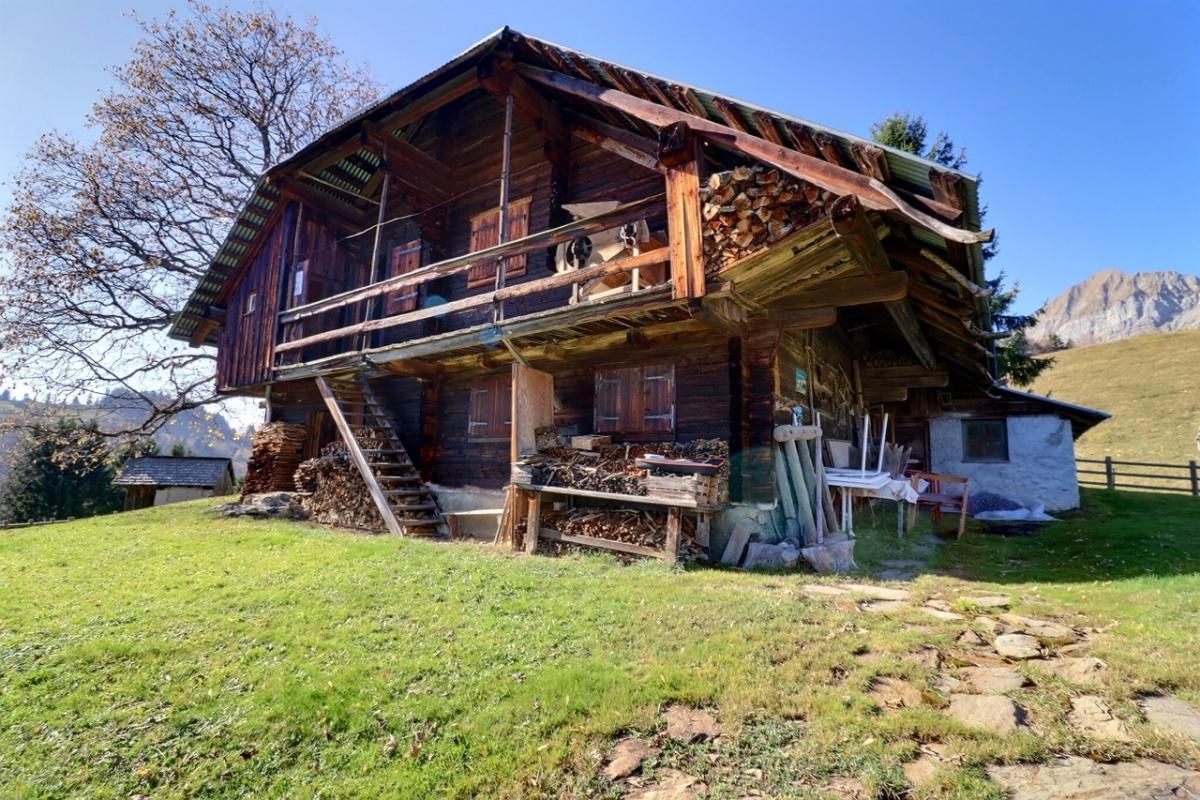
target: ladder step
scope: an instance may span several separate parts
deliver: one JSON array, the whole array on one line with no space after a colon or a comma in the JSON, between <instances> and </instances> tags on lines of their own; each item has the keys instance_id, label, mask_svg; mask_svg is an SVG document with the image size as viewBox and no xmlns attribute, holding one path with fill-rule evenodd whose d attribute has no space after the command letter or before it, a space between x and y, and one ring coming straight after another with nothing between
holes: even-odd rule
<instances>
[{"instance_id":1,"label":"ladder step","mask_svg":"<svg viewBox=\"0 0 1200 800\"><path fill-rule=\"evenodd\" d=\"M434 526L438 524L438 520L431 518L397 518L397 522L403 526L409 527L428 526Z\"/></svg>"},{"instance_id":2,"label":"ladder step","mask_svg":"<svg viewBox=\"0 0 1200 800\"><path fill-rule=\"evenodd\" d=\"M425 511L431 511L436 509L436 505L430 501L426 503L418 503L414 504L396 503L391 504L393 510L406 512ZM391 493L385 491L384 495L390 495Z\"/></svg>"},{"instance_id":3,"label":"ladder step","mask_svg":"<svg viewBox=\"0 0 1200 800\"><path fill-rule=\"evenodd\" d=\"M422 488L412 488L408 489L383 490L383 495L389 497L421 497L427 494L426 490Z\"/></svg>"},{"instance_id":4,"label":"ladder step","mask_svg":"<svg viewBox=\"0 0 1200 800\"><path fill-rule=\"evenodd\" d=\"M376 481L380 483L421 483L420 477L412 474L406 475L376 475Z\"/></svg>"}]
</instances>

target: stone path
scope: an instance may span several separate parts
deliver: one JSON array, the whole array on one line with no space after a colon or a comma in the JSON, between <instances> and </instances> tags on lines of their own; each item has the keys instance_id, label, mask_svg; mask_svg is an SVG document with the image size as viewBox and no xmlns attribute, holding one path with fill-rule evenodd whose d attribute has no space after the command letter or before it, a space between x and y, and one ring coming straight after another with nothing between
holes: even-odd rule
<instances>
[{"instance_id":1,"label":"stone path","mask_svg":"<svg viewBox=\"0 0 1200 800\"><path fill-rule=\"evenodd\" d=\"M1200 741L1200 711L1181 700L1175 697L1159 695L1141 697L1139 703L1143 712L1151 723L1193 740Z\"/></svg>"},{"instance_id":2,"label":"stone path","mask_svg":"<svg viewBox=\"0 0 1200 800\"><path fill-rule=\"evenodd\" d=\"M991 778L1008 790L1012 800L1200 800L1200 773L1149 760L1108 764L1100 764L1084 758L1069 756L1049 764L990 767L987 771Z\"/></svg>"}]
</instances>

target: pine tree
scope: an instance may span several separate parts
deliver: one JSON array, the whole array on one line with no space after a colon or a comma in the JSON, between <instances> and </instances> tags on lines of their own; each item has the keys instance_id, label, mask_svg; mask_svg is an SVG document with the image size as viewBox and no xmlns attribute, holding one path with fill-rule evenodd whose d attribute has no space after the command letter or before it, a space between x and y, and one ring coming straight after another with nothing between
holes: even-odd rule
<instances>
[{"instance_id":1,"label":"pine tree","mask_svg":"<svg viewBox=\"0 0 1200 800\"><path fill-rule=\"evenodd\" d=\"M122 503L122 491L113 486L114 472L107 440L98 430L95 421L83 422L77 419L63 418L51 423L40 423L31 427L13 454L7 481L0 494L0 518L15 522L86 517L118 510Z\"/></svg>"}]
</instances>

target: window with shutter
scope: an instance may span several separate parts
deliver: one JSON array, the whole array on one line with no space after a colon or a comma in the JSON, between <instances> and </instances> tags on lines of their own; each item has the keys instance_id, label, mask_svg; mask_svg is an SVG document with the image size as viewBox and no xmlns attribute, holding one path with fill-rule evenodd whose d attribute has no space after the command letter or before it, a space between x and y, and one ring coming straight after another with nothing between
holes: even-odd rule
<instances>
[{"instance_id":1,"label":"window with shutter","mask_svg":"<svg viewBox=\"0 0 1200 800\"><path fill-rule=\"evenodd\" d=\"M471 217L470 252L476 252L499 244L499 207ZM508 232L507 242L529 234L531 197L509 202ZM468 272L468 287L473 288L495 284L496 262L491 259L471 266ZM507 258L505 264L506 279L523 276L526 272L527 256L523 254Z\"/></svg>"},{"instance_id":2,"label":"window with shutter","mask_svg":"<svg viewBox=\"0 0 1200 800\"><path fill-rule=\"evenodd\" d=\"M675 370L673 364L644 366L601 368L595 374L594 428L596 433L644 434L653 433L673 434L675 426Z\"/></svg>"},{"instance_id":3,"label":"window with shutter","mask_svg":"<svg viewBox=\"0 0 1200 800\"><path fill-rule=\"evenodd\" d=\"M420 267L423 253L423 242L418 239L406 243L394 245L391 249L388 276L393 277L412 272ZM390 316L415 310L418 306L419 294L419 286L413 285L387 294L386 314Z\"/></svg>"},{"instance_id":4,"label":"window with shutter","mask_svg":"<svg viewBox=\"0 0 1200 800\"><path fill-rule=\"evenodd\" d=\"M509 376L498 375L478 379L471 388L468 421L468 438L476 440L492 439L505 440L509 439L511 428L511 380Z\"/></svg>"}]
</instances>

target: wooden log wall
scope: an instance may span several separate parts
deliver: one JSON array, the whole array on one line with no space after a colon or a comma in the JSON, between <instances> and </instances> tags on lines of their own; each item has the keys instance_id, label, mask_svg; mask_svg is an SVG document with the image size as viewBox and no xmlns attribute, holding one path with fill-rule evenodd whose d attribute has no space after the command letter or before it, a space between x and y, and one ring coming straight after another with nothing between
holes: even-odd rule
<instances>
[{"instance_id":1,"label":"wooden log wall","mask_svg":"<svg viewBox=\"0 0 1200 800\"><path fill-rule=\"evenodd\" d=\"M280 282L286 246L295 221L295 212L294 208L286 210L269 234L239 284L227 300L225 322L219 335L216 372L217 387L223 392L262 384L269 381L273 367L275 336L275 320L280 298ZM248 298L252 293L256 299L253 312L246 313Z\"/></svg>"},{"instance_id":2,"label":"wooden log wall","mask_svg":"<svg viewBox=\"0 0 1200 800\"><path fill-rule=\"evenodd\" d=\"M604 354L604 359L586 363L570 362L537 363L533 366L553 374L556 397L560 408L555 415L555 426L574 429L577 434L592 434L594 418L595 368L604 364L630 365L676 363L676 424L674 434L655 434L649 439L687 441L700 438L731 438L733 432L730 417L730 373L726 338L714 337L693 342L673 353L640 354L636 349L613 350ZM471 389L476 376L445 379L438 389L440 403L436 425L438 440L432 478L441 485L498 488L509 480L509 441L474 441L467 434ZM643 439L647 436L624 437L614 433L614 440ZM497 373L507 375L507 369Z\"/></svg>"}]
</instances>

